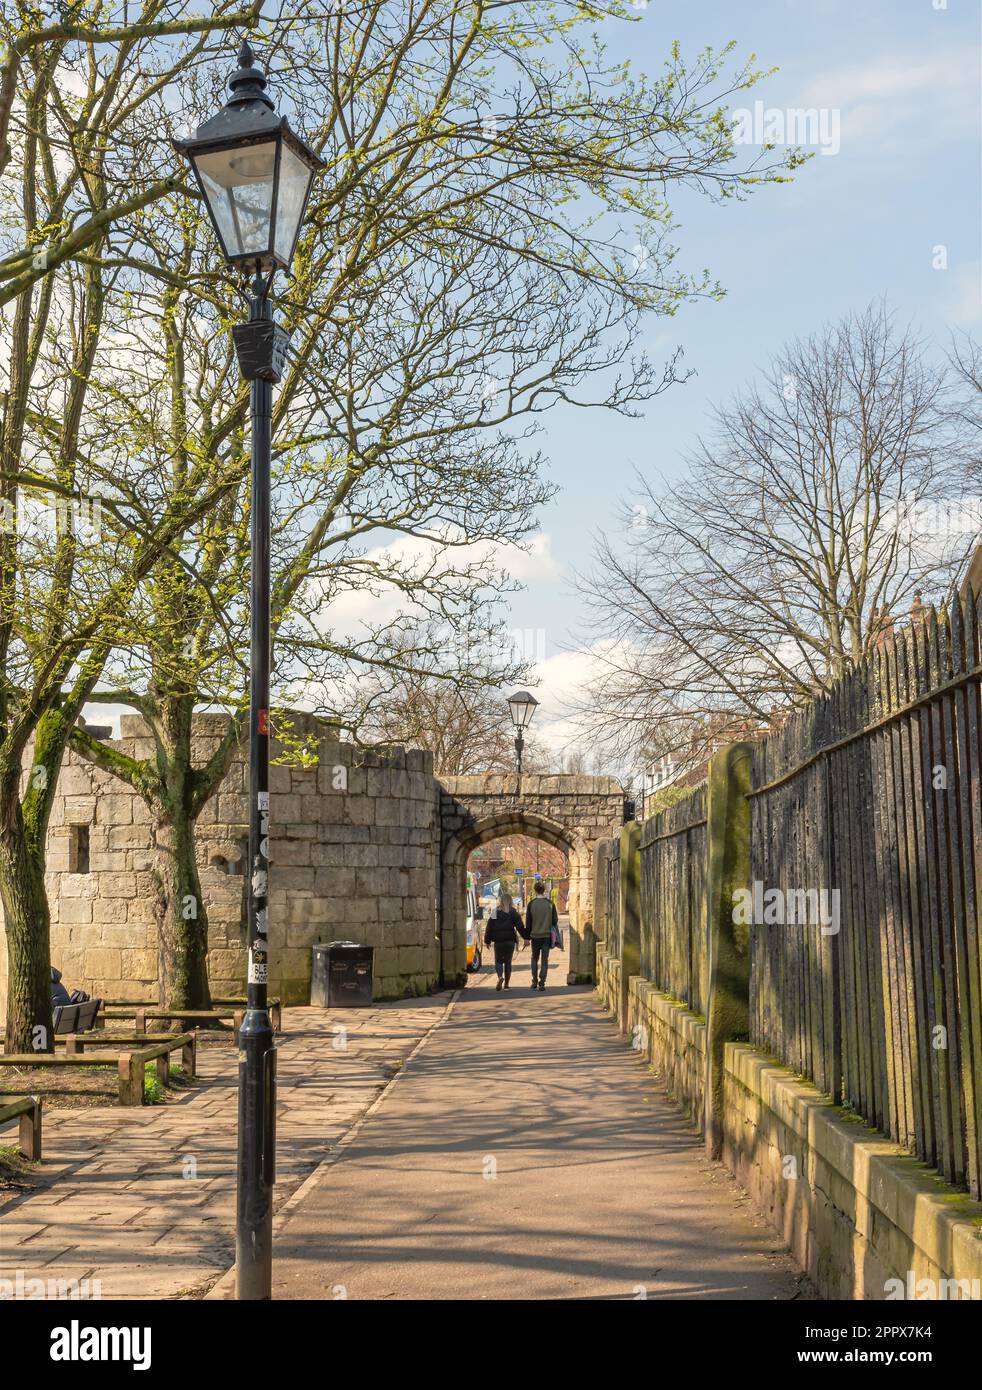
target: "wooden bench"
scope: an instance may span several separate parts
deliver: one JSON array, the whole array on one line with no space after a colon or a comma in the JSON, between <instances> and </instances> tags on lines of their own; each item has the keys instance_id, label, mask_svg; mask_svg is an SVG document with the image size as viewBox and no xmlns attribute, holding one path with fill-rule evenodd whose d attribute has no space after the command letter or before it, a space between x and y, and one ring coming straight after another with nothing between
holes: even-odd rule
<instances>
[{"instance_id":1,"label":"wooden bench","mask_svg":"<svg viewBox=\"0 0 982 1390\"><path fill-rule=\"evenodd\" d=\"M96 1026L100 1027L101 1021L107 1019L120 1020L133 1018L135 1022L135 1031L141 1033L146 1029L146 1021L174 1018L197 1024L231 1021L233 1031L237 1033L247 1002L241 998L228 998L217 1002L211 1010L183 1010L178 1008L166 1009L145 1001L103 1000ZM268 1003L272 1026L275 1033L282 1032L282 1006L279 997L273 997Z\"/></svg>"},{"instance_id":2,"label":"wooden bench","mask_svg":"<svg viewBox=\"0 0 982 1390\"><path fill-rule=\"evenodd\" d=\"M54 1005L52 1009L52 1035L56 1041L63 1039L65 1035L87 1032L95 1028L97 1020L103 1001L99 999L92 999L79 1004ZM4 1038L4 1030L0 1027L0 1045Z\"/></svg>"},{"instance_id":3,"label":"wooden bench","mask_svg":"<svg viewBox=\"0 0 982 1390\"><path fill-rule=\"evenodd\" d=\"M233 1033L237 1035L242 1017L241 1011L225 1010L172 1011L150 1008L140 1008L135 1011L134 1020L134 1033L141 1035L146 1034L148 1020L157 1020L169 1018L179 1018L185 1026L192 1024L200 1024L231 1019Z\"/></svg>"},{"instance_id":4,"label":"wooden bench","mask_svg":"<svg viewBox=\"0 0 982 1390\"><path fill-rule=\"evenodd\" d=\"M15 1054L0 1053L0 1067L39 1067L45 1069L64 1067L114 1067L117 1072L118 1101L121 1106L135 1106L144 1104L144 1071L147 1062L155 1062L157 1078L166 1086L169 1076L169 1057L172 1052L184 1049L195 1041L193 1033L163 1035L166 1041L123 1051L98 1051L57 1054L39 1053ZM141 1035L139 1041L143 1043L147 1035Z\"/></svg>"},{"instance_id":5,"label":"wooden bench","mask_svg":"<svg viewBox=\"0 0 982 1390\"><path fill-rule=\"evenodd\" d=\"M53 1006L53 1031L56 1036L86 1031L94 1028L102 1003L100 999L91 999L79 1004L69 1004Z\"/></svg>"},{"instance_id":6,"label":"wooden bench","mask_svg":"<svg viewBox=\"0 0 982 1390\"><path fill-rule=\"evenodd\" d=\"M19 1117L19 1136L18 1149L25 1159L33 1162L40 1161L42 1149L42 1105L40 1097L0 1096L0 1125Z\"/></svg>"},{"instance_id":7,"label":"wooden bench","mask_svg":"<svg viewBox=\"0 0 982 1390\"><path fill-rule=\"evenodd\" d=\"M86 1046L97 1046L118 1045L145 1048L154 1044L172 1043L175 1049L180 1046L182 1053L182 1066L190 1079L196 1078L197 1031L183 1034L168 1033L142 1034L109 1033L105 1032L69 1035L56 1041L65 1043L67 1055L83 1054Z\"/></svg>"}]
</instances>

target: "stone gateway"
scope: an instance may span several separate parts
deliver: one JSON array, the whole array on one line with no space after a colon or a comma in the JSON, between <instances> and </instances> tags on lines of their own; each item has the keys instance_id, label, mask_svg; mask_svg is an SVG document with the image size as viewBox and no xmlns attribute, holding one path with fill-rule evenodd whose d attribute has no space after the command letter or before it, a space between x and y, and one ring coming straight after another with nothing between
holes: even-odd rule
<instances>
[{"instance_id":1,"label":"stone gateway","mask_svg":"<svg viewBox=\"0 0 982 1390\"><path fill-rule=\"evenodd\" d=\"M593 850L597 842L616 832L623 822L624 792L614 778L567 774L487 774L444 779L440 788L441 942L445 978L459 978L464 967L463 919L458 905L463 902L467 859L474 849L490 840L515 833L532 835L560 849L568 858L570 882L568 908L570 927L568 984L592 982L594 973L595 941L593 931Z\"/></svg>"},{"instance_id":2,"label":"stone gateway","mask_svg":"<svg viewBox=\"0 0 982 1390\"><path fill-rule=\"evenodd\" d=\"M465 861L473 847L518 830L562 848L570 864L571 979L593 979L591 854L594 842L614 832L623 820L623 791L611 777L494 775L436 780L429 752L400 748L379 752L338 742L309 720L303 722L316 737L316 766L287 765L287 754L275 741L271 749L271 816L270 989L287 1003L309 1002L311 947L315 942L350 939L374 946L374 996L379 999L419 995L464 980ZM49 827L47 884L52 913L51 957L69 983L105 997L150 1001L156 997L157 951L151 884L152 829L149 809L137 791L70 751L61 773ZM209 930L208 975L215 996L243 993L246 973L245 866L248 823L246 762L240 752L197 823L198 865ZM153 757L153 737L140 717L123 715L117 748L138 758ZM217 748L225 723L222 715L195 715L194 762L201 763ZM6 944L0 936L0 1009L6 1005Z\"/></svg>"}]
</instances>

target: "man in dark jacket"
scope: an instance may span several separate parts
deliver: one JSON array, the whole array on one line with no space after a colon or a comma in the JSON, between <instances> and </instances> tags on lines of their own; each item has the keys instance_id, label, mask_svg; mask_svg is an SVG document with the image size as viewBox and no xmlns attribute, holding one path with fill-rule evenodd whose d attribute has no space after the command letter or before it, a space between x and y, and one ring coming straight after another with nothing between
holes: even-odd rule
<instances>
[{"instance_id":1,"label":"man in dark jacket","mask_svg":"<svg viewBox=\"0 0 982 1390\"><path fill-rule=\"evenodd\" d=\"M62 982L62 973L56 968L51 966L52 1000L53 1006L67 1005L72 1002L71 996Z\"/></svg>"},{"instance_id":2,"label":"man in dark jacket","mask_svg":"<svg viewBox=\"0 0 982 1390\"><path fill-rule=\"evenodd\" d=\"M484 936L485 946L494 946L495 969L498 976L496 990L509 987L514 952L522 927L521 915L515 910L511 896L503 892L498 898L496 908L489 916Z\"/></svg>"},{"instance_id":3,"label":"man in dark jacket","mask_svg":"<svg viewBox=\"0 0 982 1390\"><path fill-rule=\"evenodd\" d=\"M52 966L51 970L52 992L52 1002L54 1007L87 1002L91 999L88 993L80 989L74 989L69 993L62 982L62 973Z\"/></svg>"},{"instance_id":4,"label":"man in dark jacket","mask_svg":"<svg viewBox=\"0 0 982 1390\"><path fill-rule=\"evenodd\" d=\"M532 953L531 965L533 990L544 990L548 966L549 953L552 943L553 929L558 927L558 915L555 907L545 896L545 883L541 880L536 880L534 896L527 909L525 935L531 941Z\"/></svg>"}]
</instances>

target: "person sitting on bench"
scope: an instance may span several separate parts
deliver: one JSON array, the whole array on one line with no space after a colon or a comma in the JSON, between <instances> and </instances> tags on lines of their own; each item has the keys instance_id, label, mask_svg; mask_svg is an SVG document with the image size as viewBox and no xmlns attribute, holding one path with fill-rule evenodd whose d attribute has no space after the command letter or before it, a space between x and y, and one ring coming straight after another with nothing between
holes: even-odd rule
<instances>
[{"instance_id":1,"label":"person sitting on bench","mask_svg":"<svg viewBox=\"0 0 982 1390\"><path fill-rule=\"evenodd\" d=\"M62 973L52 966L51 970L52 990L52 1005L78 1004L88 1002L91 997L85 990L75 989L70 994L62 983Z\"/></svg>"},{"instance_id":2,"label":"person sitting on bench","mask_svg":"<svg viewBox=\"0 0 982 1390\"><path fill-rule=\"evenodd\" d=\"M61 972L52 966L51 970L52 992L52 1004L56 1006L70 1004L72 1000L65 986L61 983L62 979Z\"/></svg>"},{"instance_id":3,"label":"person sitting on bench","mask_svg":"<svg viewBox=\"0 0 982 1390\"><path fill-rule=\"evenodd\" d=\"M62 982L61 972L52 966L51 972L52 992L52 1025L56 1036L79 1032L86 1032L95 1028L102 1000L93 998L83 990L76 989L69 993Z\"/></svg>"}]
</instances>

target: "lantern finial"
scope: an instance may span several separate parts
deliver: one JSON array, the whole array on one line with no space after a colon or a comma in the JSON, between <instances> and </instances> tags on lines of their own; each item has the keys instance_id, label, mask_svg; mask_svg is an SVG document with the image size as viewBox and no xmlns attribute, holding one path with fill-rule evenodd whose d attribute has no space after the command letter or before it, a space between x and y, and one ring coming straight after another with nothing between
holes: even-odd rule
<instances>
[{"instance_id":1,"label":"lantern finial","mask_svg":"<svg viewBox=\"0 0 982 1390\"><path fill-rule=\"evenodd\" d=\"M243 40L238 55L238 67L228 81L232 94L227 105L234 106L257 100L266 104L272 110L273 104L264 91L267 85L267 80L263 71L256 63L255 54L247 40Z\"/></svg>"}]
</instances>

